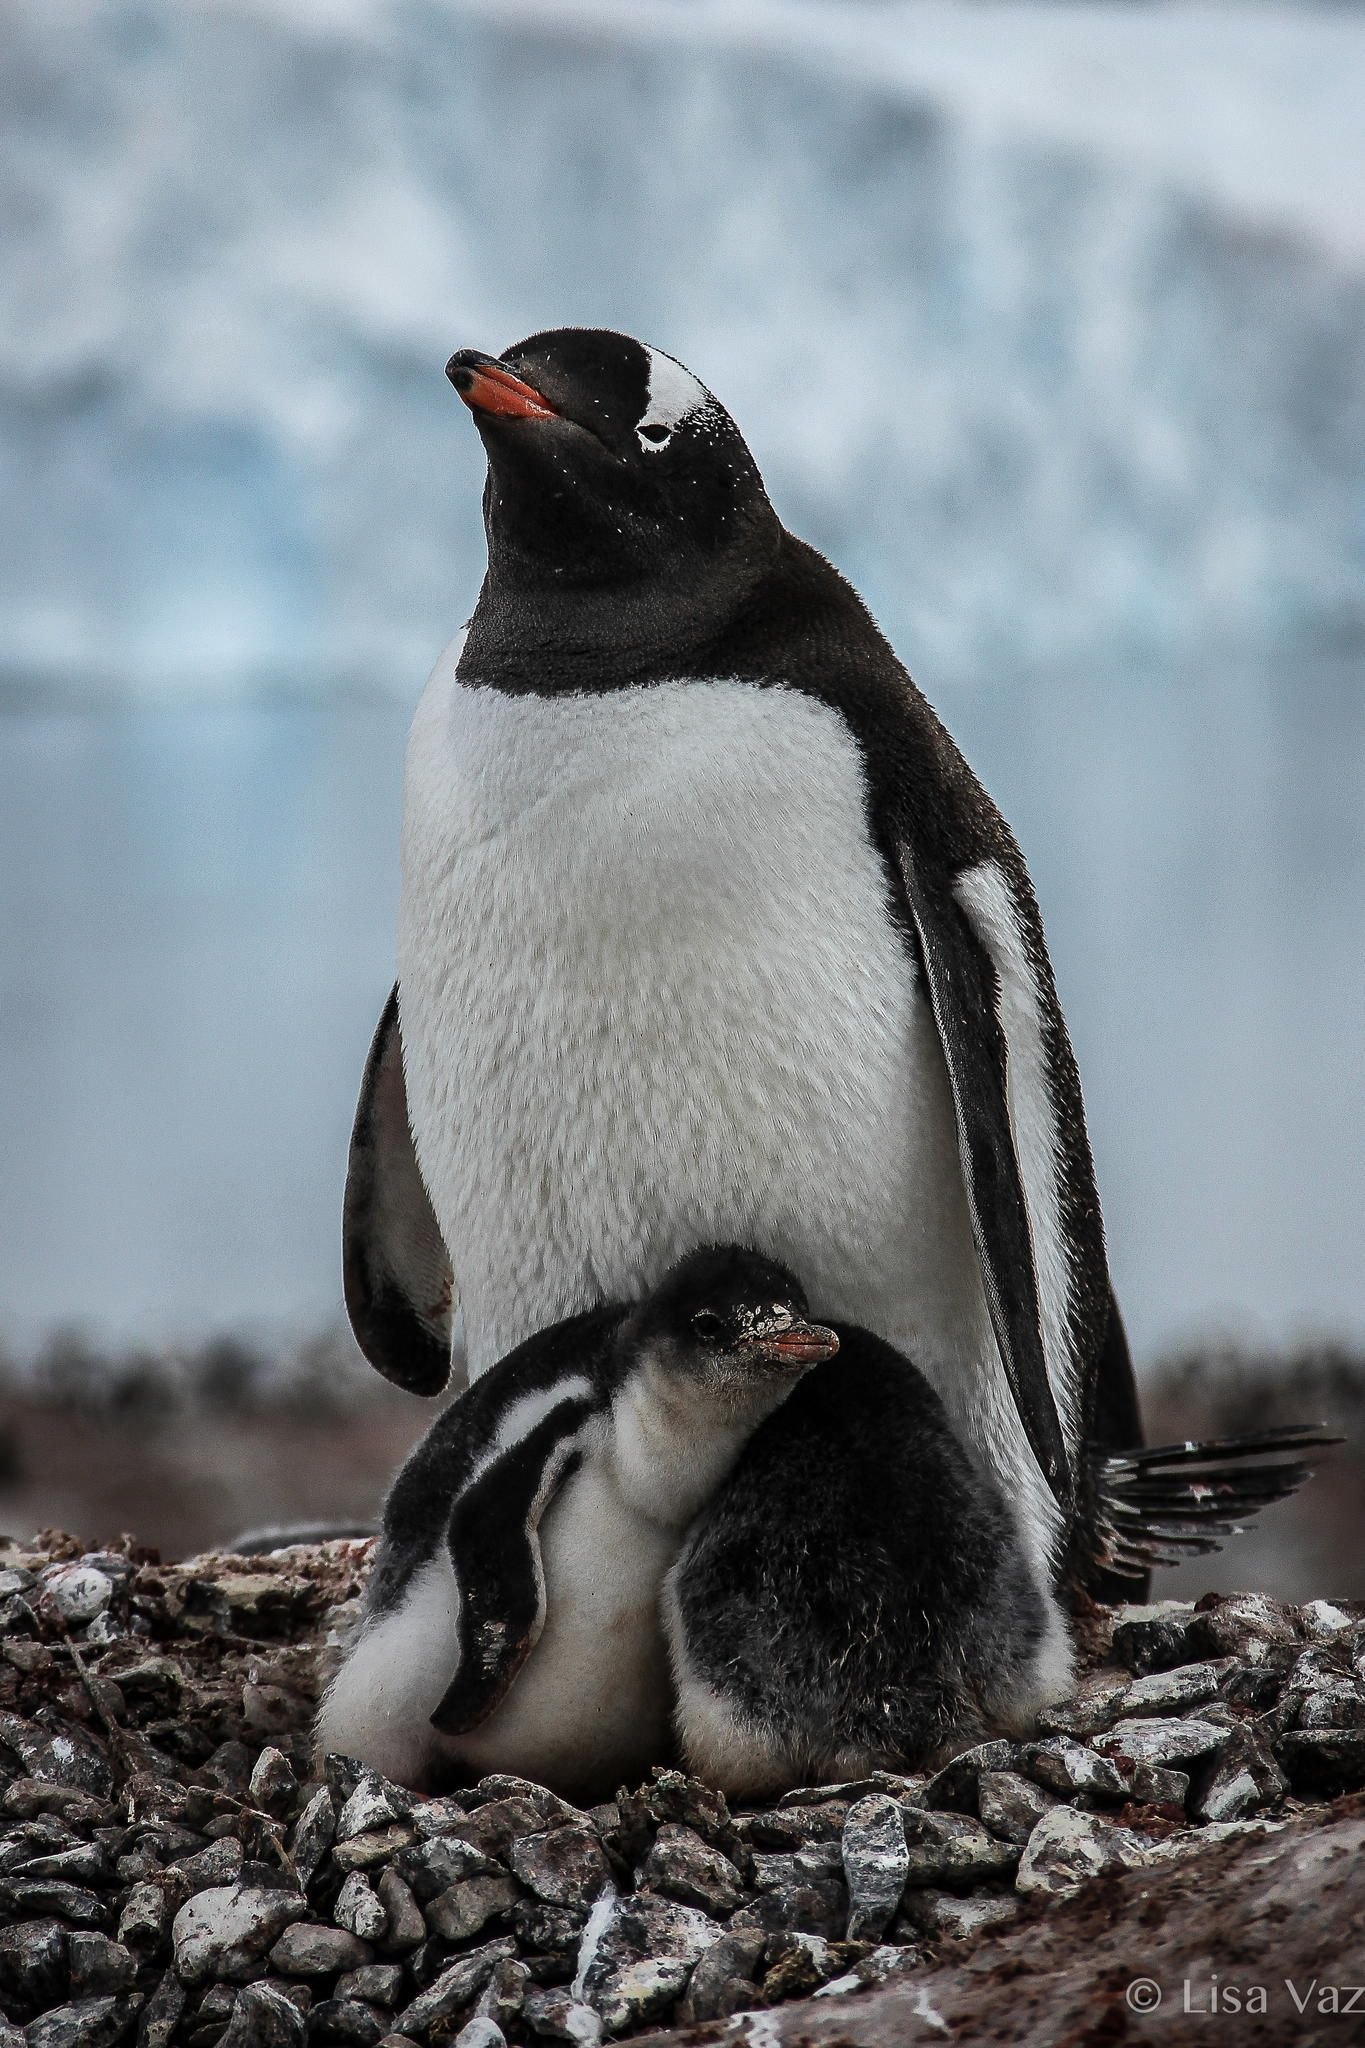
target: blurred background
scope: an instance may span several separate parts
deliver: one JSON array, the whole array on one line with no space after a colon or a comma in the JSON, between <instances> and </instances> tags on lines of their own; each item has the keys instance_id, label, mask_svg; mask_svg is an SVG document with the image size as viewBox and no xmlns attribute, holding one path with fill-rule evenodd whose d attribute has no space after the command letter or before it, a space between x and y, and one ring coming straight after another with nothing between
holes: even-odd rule
<instances>
[{"instance_id":1,"label":"blurred background","mask_svg":"<svg viewBox=\"0 0 1365 2048\"><path fill-rule=\"evenodd\" d=\"M1365 19L1358 6L806 0L192 0L4 0L0 36L0 1532L58 1523L95 1537L126 1527L178 1554L266 1517L373 1514L392 1463L429 1417L360 1364L340 1319L338 1229L346 1144L365 1048L391 980L405 723L435 654L472 607L482 568L480 447L441 372L454 345L501 349L540 326L621 326L681 356L737 415L785 519L853 577L1015 828L1033 868L1085 1085L1115 1270L1157 1434L1323 1416L1365 1436ZM1259 1584L1299 1595L1365 1593L1365 1483L1348 1450L1303 1503L1181 1586Z\"/></svg>"}]
</instances>

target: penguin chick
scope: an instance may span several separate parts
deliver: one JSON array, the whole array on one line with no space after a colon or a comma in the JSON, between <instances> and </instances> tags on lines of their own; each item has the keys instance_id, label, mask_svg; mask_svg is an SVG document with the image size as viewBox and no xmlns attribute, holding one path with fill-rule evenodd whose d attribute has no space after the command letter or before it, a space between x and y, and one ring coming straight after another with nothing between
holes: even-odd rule
<instances>
[{"instance_id":1,"label":"penguin chick","mask_svg":"<svg viewBox=\"0 0 1365 2048\"><path fill-rule=\"evenodd\" d=\"M401 1470L388 1498L363 1621L317 1716L319 1750L344 1752L415 1788L498 1770L530 1777L576 1799L600 1797L671 1756L672 1686L659 1616L660 1588L688 1528L751 1437L804 1372L839 1349L834 1332L808 1321L802 1288L772 1261L736 1248L708 1248L681 1261L644 1304L591 1311L529 1339L478 1380L440 1417Z\"/></svg>"},{"instance_id":2,"label":"penguin chick","mask_svg":"<svg viewBox=\"0 0 1365 2048\"><path fill-rule=\"evenodd\" d=\"M729 1795L762 1796L795 1785L856 1778L875 1768L918 1769L990 1733L1024 1733L1043 1706L1068 1694L1072 1679L1071 1643L1058 1603L1041 1590L998 1487L957 1438L936 1392L905 1357L865 1330L840 1325L838 1369L812 1372L759 1428L691 1533L665 1584L663 1611L677 1685L677 1733L688 1768Z\"/></svg>"}]
</instances>

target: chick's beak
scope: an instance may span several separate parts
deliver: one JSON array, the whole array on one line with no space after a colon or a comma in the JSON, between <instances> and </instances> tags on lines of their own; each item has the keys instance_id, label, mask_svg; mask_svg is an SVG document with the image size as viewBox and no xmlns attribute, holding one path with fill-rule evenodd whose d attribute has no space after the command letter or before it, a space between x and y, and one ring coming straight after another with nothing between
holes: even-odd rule
<instances>
[{"instance_id":1,"label":"chick's beak","mask_svg":"<svg viewBox=\"0 0 1365 2048\"><path fill-rule=\"evenodd\" d=\"M781 1366L794 1368L811 1366L832 1358L839 1351L839 1339L832 1329L797 1318L783 1327L754 1335L748 1341L759 1356Z\"/></svg>"},{"instance_id":2,"label":"chick's beak","mask_svg":"<svg viewBox=\"0 0 1365 2048\"><path fill-rule=\"evenodd\" d=\"M464 403L474 412L515 419L555 419L560 415L545 397L495 358L467 348L453 353L446 366L446 374Z\"/></svg>"}]
</instances>

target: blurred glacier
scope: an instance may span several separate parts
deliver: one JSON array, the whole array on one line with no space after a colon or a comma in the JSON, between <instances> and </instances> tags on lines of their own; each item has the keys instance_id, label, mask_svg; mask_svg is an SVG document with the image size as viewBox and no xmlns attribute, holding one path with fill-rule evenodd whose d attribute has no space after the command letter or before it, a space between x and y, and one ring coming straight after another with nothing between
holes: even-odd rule
<instances>
[{"instance_id":1,"label":"blurred glacier","mask_svg":"<svg viewBox=\"0 0 1365 2048\"><path fill-rule=\"evenodd\" d=\"M335 1302L337 1193L355 1079L389 973L402 723L432 656L472 604L482 563L478 446L440 373L448 351L572 321L623 326L673 350L718 390L745 427L783 516L852 575L1014 822L1034 868L1082 1061L1120 1283L1143 1348L1208 1321L1365 1330L1365 1090L1365 20L1346 10L691 0L9 0L0 23L0 995L0 1312L24 1327L70 1311L129 1328L318 1314Z\"/></svg>"}]
</instances>

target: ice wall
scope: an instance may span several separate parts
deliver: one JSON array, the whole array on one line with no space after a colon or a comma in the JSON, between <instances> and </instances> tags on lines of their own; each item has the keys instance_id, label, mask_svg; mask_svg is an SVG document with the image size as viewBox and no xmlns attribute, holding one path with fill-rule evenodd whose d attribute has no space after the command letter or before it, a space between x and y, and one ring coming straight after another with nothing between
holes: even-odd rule
<instances>
[{"instance_id":1,"label":"ice wall","mask_svg":"<svg viewBox=\"0 0 1365 2048\"><path fill-rule=\"evenodd\" d=\"M0 486L11 509L0 567L0 679L76 692L380 686L406 693L478 585L477 450L440 373L456 342L500 347L541 324L617 324L666 344L716 386L750 434L783 512L855 575L918 669L969 678L1063 661L1118 666L1179 659L1217 639L1249 646L1361 635L1365 516L1365 157L1350 79L1365 80L1365 25L1268 8L972 8L590 0L567 6L403 0L10 0L0 32Z\"/></svg>"}]
</instances>

